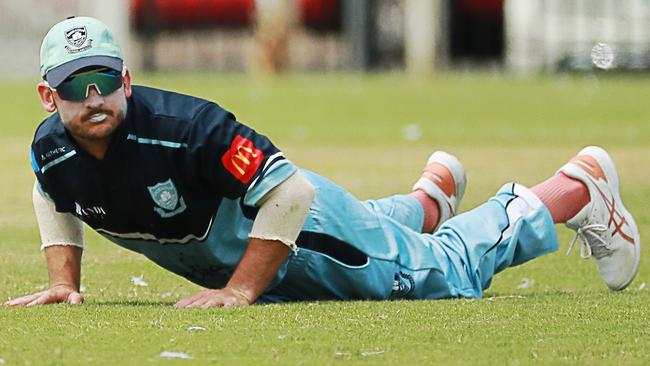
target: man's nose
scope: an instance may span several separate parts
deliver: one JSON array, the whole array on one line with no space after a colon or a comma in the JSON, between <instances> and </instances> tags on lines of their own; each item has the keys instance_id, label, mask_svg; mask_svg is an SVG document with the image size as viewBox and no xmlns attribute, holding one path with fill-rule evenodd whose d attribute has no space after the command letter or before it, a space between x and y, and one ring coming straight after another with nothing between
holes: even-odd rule
<instances>
[{"instance_id":1,"label":"man's nose","mask_svg":"<svg viewBox=\"0 0 650 366\"><path fill-rule=\"evenodd\" d=\"M95 85L89 85L88 88L87 93L87 97L85 101L85 104L89 107L93 107L98 106L103 104L104 100L103 96L100 93L97 89Z\"/></svg>"}]
</instances>

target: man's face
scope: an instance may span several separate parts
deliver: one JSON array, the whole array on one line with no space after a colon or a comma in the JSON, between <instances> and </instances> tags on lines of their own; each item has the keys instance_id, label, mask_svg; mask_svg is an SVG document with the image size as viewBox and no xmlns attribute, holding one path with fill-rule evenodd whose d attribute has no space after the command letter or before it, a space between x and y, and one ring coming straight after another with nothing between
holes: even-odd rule
<instances>
[{"instance_id":1,"label":"man's face","mask_svg":"<svg viewBox=\"0 0 650 366\"><path fill-rule=\"evenodd\" d=\"M130 75L127 70L123 78L123 86L108 95L101 95L95 86L89 86L87 98L79 102L62 99L57 91L53 91L43 83L39 84L39 92L43 104L48 113L57 110L64 125L71 135L77 139L92 143L93 141L102 142L109 140L113 133L124 119L127 111L127 97L131 96Z\"/></svg>"}]
</instances>

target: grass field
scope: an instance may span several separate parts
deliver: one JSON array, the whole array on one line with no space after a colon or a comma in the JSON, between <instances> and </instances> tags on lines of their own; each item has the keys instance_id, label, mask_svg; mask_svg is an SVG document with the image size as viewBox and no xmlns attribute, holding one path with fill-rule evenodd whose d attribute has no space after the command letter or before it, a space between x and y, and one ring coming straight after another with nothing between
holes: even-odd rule
<instances>
[{"instance_id":1,"label":"grass field","mask_svg":"<svg viewBox=\"0 0 650 366\"><path fill-rule=\"evenodd\" d=\"M198 287L88 232L82 279L86 303L78 308L62 305L24 309L0 307L0 365L143 364L441 364L512 365L535 364L599 364L650 365L650 287L650 255L644 251L639 276L624 293L609 292L596 273L593 261L580 260L576 249L568 258L564 253L573 233L558 225L561 251L499 274L483 300L459 300L374 302L323 302L259 306L239 309L179 310L170 307L178 299L198 291ZM426 79L411 79L400 75L296 76L258 80L240 76L174 75L136 77L136 82L198 95L218 101L245 122L268 135L296 164L330 177L363 199L408 191L431 150L444 149L458 155L467 168L469 184L462 210L468 210L488 198L504 183L513 180L529 185L543 180L584 145L597 144L607 147L618 164L626 206L636 216L642 238L650 237L650 171L646 165L650 154L650 77L597 75L545 77L526 79L485 74L457 74ZM0 105L3 116L0 138L0 300L45 289L47 277L30 201L33 178L29 165L28 148L34 127L45 115L37 100L33 82L0 82ZM191 360L160 358L163 351L185 352ZM421 136L407 141L402 132L408 126ZM131 276L142 276L148 287L134 286Z\"/></svg>"}]
</instances>

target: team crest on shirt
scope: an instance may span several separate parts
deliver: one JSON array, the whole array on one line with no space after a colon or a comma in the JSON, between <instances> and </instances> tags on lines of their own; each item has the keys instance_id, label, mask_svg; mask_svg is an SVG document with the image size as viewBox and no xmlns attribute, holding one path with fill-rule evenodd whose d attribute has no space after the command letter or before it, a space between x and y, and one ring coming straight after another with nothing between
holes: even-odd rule
<instances>
[{"instance_id":1,"label":"team crest on shirt","mask_svg":"<svg viewBox=\"0 0 650 366\"><path fill-rule=\"evenodd\" d=\"M171 179L169 179L163 182L158 183L152 186L148 186L147 188L154 202L159 207L154 207L154 211L159 214L163 218L167 218L172 217L185 211L186 207L183 197L180 197L176 188Z\"/></svg>"}]
</instances>

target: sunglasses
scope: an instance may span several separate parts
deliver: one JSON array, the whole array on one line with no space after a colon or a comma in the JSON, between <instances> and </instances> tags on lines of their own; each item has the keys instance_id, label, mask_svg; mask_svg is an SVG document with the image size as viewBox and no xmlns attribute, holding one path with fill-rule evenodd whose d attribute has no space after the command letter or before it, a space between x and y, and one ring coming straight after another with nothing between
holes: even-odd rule
<instances>
[{"instance_id":1,"label":"sunglasses","mask_svg":"<svg viewBox=\"0 0 650 366\"><path fill-rule=\"evenodd\" d=\"M123 84L123 80L122 73L111 69L102 69L76 74L70 77L63 82L56 88L51 88L51 90L56 91L63 100L80 102L84 100L88 97L91 86L94 86L97 91L100 95L108 95L120 88Z\"/></svg>"}]
</instances>

